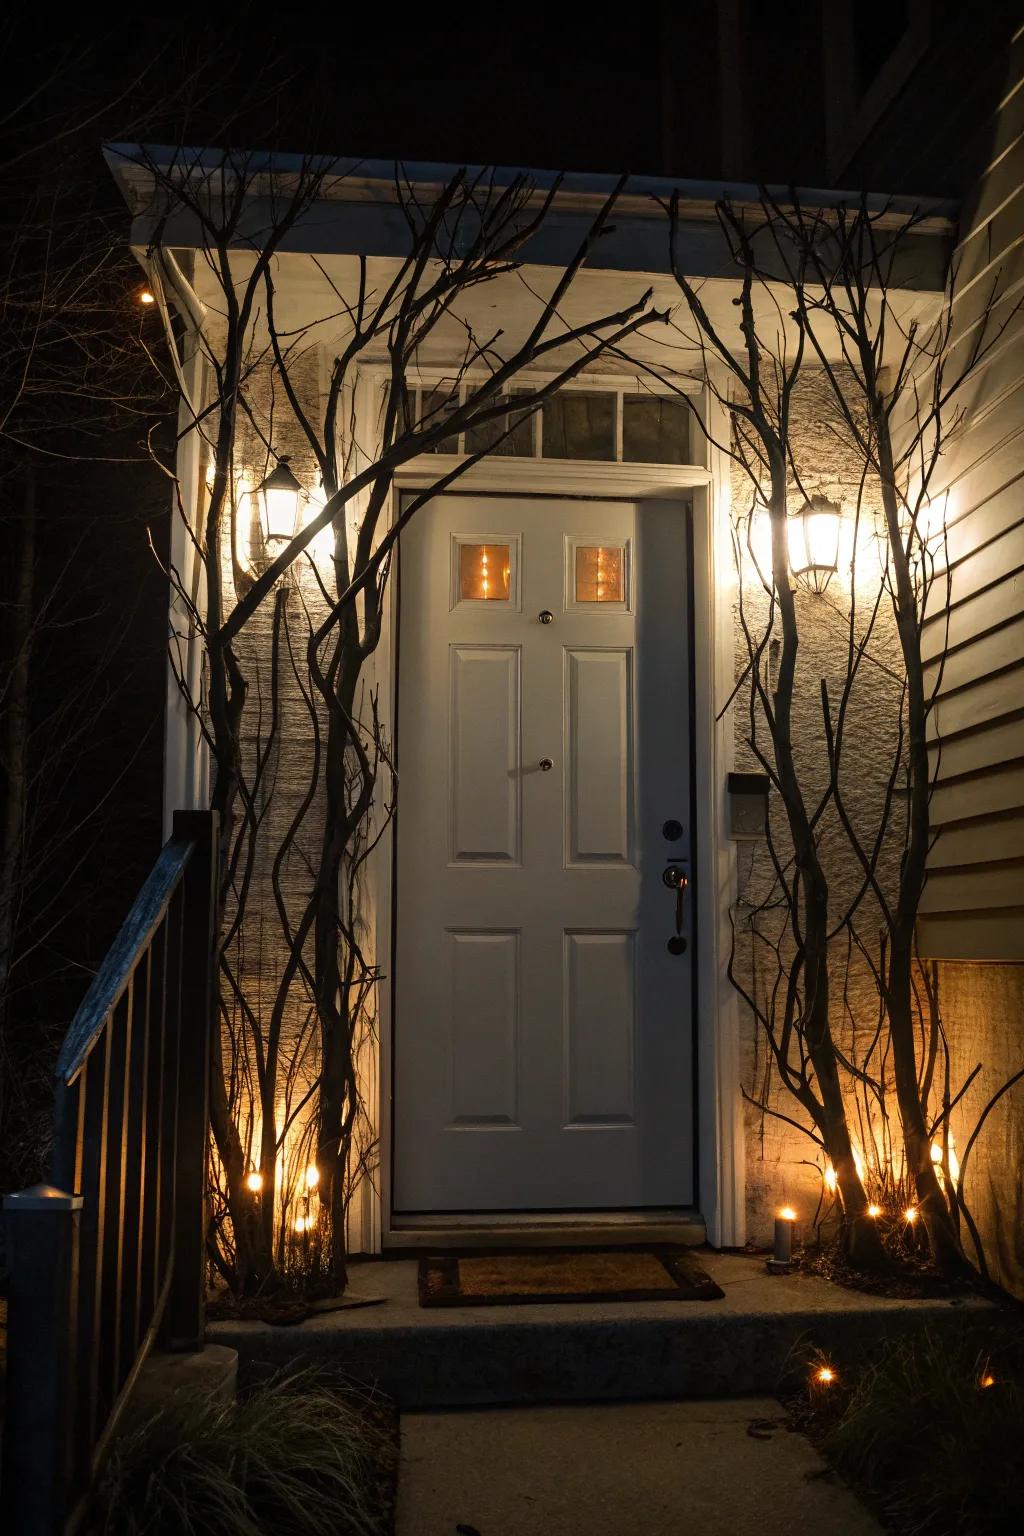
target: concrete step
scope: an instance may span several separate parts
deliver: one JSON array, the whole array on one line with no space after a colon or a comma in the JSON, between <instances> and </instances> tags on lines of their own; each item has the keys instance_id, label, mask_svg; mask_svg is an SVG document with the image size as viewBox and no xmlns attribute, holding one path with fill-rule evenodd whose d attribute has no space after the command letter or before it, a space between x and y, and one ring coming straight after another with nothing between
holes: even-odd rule
<instances>
[{"instance_id":1,"label":"concrete step","mask_svg":"<svg viewBox=\"0 0 1024 1536\"><path fill-rule=\"evenodd\" d=\"M704 1398L772 1393L812 1350L820 1350L840 1372L846 1361L863 1360L884 1338L924 1327L962 1329L966 1315L992 1305L975 1298L952 1301L895 1300L847 1290L812 1275L769 1276L762 1257L705 1253L700 1260L726 1293L717 1301L560 1304L422 1309L418 1304L415 1260L370 1261L353 1267L352 1293L384 1297L379 1304L317 1316L291 1328L225 1320L209 1327L208 1340L238 1350L243 1377L299 1362L321 1363L383 1390L404 1409L504 1404Z\"/></svg>"},{"instance_id":2,"label":"concrete step","mask_svg":"<svg viewBox=\"0 0 1024 1536\"><path fill-rule=\"evenodd\" d=\"M494 1215L489 1217L421 1216L395 1219L392 1231L384 1238L385 1257L396 1258L415 1252L446 1252L485 1248L591 1247L618 1244L675 1244L694 1247L707 1243L706 1225L699 1213L687 1210L649 1210L641 1212L603 1213L536 1213L525 1218L520 1212L512 1216Z\"/></svg>"}]
</instances>

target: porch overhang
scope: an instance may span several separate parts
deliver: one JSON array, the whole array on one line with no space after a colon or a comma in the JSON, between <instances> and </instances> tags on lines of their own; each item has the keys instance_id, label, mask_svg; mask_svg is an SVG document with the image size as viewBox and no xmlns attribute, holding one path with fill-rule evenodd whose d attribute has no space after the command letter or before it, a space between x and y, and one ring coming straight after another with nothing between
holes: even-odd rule
<instances>
[{"instance_id":1,"label":"porch overhang","mask_svg":"<svg viewBox=\"0 0 1024 1536\"><path fill-rule=\"evenodd\" d=\"M188 250L202 247L202 233L196 218L182 207L168 208L154 195L158 178L243 175L250 185L246 225L254 244L273 221L273 207L304 174L321 174L324 180L316 201L281 245L283 252L401 259L409 250L410 229L402 204L409 201L428 208L461 168L451 165L414 162L402 163L265 153L228 154L216 149L181 149L120 143L106 146L104 155L133 216L131 242L139 251L149 247L158 221L162 221L162 242ZM665 275L669 272L666 211L674 194L677 199L679 268L694 279L729 277L734 268L716 211L723 198L737 211L757 216L765 195L782 207L798 205L809 212L859 204L862 194L839 190L803 189L633 176L624 179L611 224L588 266L605 271ZM536 212L556 186L553 204L541 228L522 249L519 259L531 266L564 266L618 183L617 177L530 169L471 167L466 173L497 193L523 177L530 187L525 209ZM897 255L891 285L913 291L940 293L945 284L956 230L956 205L948 201L870 194L863 199L881 231L902 228L913 215L912 237ZM761 252L767 273L781 268L781 259L767 242Z\"/></svg>"},{"instance_id":2,"label":"porch overhang","mask_svg":"<svg viewBox=\"0 0 1024 1536\"><path fill-rule=\"evenodd\" d=\"M457 308L434 327L418 358L420 366L446 366L463 354L467 326L476 336L500 336L504 347L512 347L534 327L542 303L620 182L611 177L503 169L461 172L456 166L406 165L121 144L106 147L105 156L133 215L131 242L144 267L155 242L182 255L204 248L204 230L194 205L243 188L243 210L230 260L241 272L279 219L283 201L308 174L323 176L315 198L276 249L275 304L279 327L294 333L303 328L328 349L338 345L350 322L337 296L360 288L384 292L399 274L413 238L410 220L432 205L454 176L479 176L481 205L525 177L524 217L538 210L555 189L545 217L505 271L460 293ZM836 209L859 199L834 191L759 189L750 185L628 178L621 185L612 216L558 310L567 327L635 301L649 287L652 308L674 319L637 332L630 340L630 358L608 361L622 372L655 368L680 380L701 375L708 360L690 326L673 324L685 309L670 263L700 287L702 303L725 344L739 354L745 348L736 301L741 278L718 214L722 198L753 227L765 223L764 200L834 218ZM893 249L887 284L901 327L932 324L941 308L956 227L950 203L870 196L865 199L879 235L905 231ZM759 266L770 280L754 286L755 315L766 336L786 330L785 345L798 339L777 231L754 236ZM194 270L190 319L194 324L206 299L217 307L218 278L200 262L183 262ZM824 356L841 363L845 356L842 337L820 316L818 341ZM188 188L188 206L173 197L176 179ZM670 241L669 206L675 207L676 234ZM885 363L900 335L887 336Z\"/></svg>"}]
</instances>

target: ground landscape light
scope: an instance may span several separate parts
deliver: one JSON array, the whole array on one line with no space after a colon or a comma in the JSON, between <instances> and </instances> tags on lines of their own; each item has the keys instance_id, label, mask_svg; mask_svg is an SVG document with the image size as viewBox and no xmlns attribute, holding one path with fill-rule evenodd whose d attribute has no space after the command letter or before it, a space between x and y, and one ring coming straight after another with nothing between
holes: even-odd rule
<instances>
[{"instance_id":1,"label":"ground landscape light","mask_svg":"<svg viewBox=\"0 0 1024 1536\"><path fill-rule=\"evenodd\" d=\"M870 1204L867 1209L867 1215L872 1218L878 1218L882 1213L882 1208L876 1204Z\"/></svg>"},{"instance_id":2,"label":"ground landscape light","mask_svg":"<svg viewBox=\"0 0 1024 1536\"><path fill-rule=\"evenodd\" d=\"M155 295L148 289L144 288L139 293L139 302L144 305L150 305L155 303Z\"/></svg>"},{"instance_id":3,"label":"ground landscape light","mask_svg":"<svg viewBox=\"0 0 1024 1536\"><path fill-rule=\"evenodd\" d=\"M816 495L804 503L800 510L788 518L788 541L791 572L799 584L809 591L823 593L838 568L841 516L839 506L823 496Z\"/></svg>"},{"instance_id":4,"label":"ground landscape light","mask_svg":"<svg viewBox=\"0 0 1024 1536\"><path fill-rule=\"evenodd\" d=\"M772 1259L775 1265L792 1265L793 1230L796 1219L796 1212L791 1206L784 1206L778 1211L775 1221Z\"/></svg>"}]
</instances>

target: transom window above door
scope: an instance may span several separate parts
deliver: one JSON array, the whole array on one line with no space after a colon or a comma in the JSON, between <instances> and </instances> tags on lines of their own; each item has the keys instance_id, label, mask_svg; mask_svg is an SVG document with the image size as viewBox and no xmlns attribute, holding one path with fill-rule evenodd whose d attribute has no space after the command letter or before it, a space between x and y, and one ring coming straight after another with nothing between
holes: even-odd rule
<instances>
[{"instance_id":1,"label":"transom window above door","mask_svg":"<svg viewBox=\"0 0 1024 1536\"><path fill-rule=\"evenodd\" d=\"M494 401L506 409L485 425L442 439L432 451L443 454L472 454L485 452L508 457L674 465L700 462L700 433L691 420L692 404L678 395L663 395L624 386L616 388L564 388L531 416L515 406L522 389ZM467 386L440 381L411 391L410 408L416 421L433 425L449 416L463 400Z\"/></svg>"}]
</instances>

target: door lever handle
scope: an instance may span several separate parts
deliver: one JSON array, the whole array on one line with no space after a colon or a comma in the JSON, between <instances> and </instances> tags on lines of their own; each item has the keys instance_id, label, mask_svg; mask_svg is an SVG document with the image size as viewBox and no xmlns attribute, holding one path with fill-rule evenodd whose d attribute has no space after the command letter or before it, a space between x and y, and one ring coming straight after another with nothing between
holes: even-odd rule
<instances>
[{"instance_id":1,"label":"door lever handle","mask_svg":"<svg viewBox=\"0 0 1024 1536\"><path fill-rule=\"evenodd\" d=\"M688 872L680 864L668 864L663 873L662 878L665 886L676 891L675 916L675 933L668 941L667 948L672 955L682 954L686 950L687 941L683 932L685 916L685 897L689 884Z\"/></svg>"}]
</instances>

